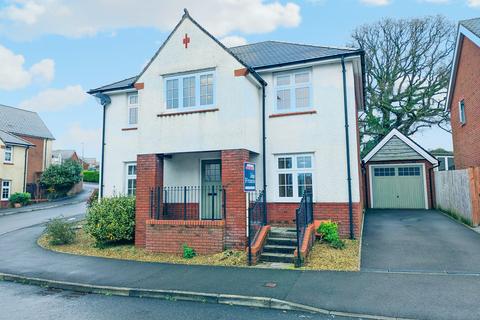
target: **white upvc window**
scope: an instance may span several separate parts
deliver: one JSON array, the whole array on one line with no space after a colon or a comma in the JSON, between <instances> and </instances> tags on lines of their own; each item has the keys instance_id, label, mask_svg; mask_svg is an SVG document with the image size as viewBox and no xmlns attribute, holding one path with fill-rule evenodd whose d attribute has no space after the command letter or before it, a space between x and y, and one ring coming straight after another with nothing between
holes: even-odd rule
<instances>
[{"instance_id":1,"label":"white upvc window","mask_svg":"<svg viewBox=\"0 0 480 320\"><path fill-rule=\"evenodd\" d=\"M8 200L10 196L11 182L10 180L2 180L1 185L1 200Z\"/></svg>"},{"instance_id":2,"label":"white upvc window","mask_svg":"<svg viewBox=\"0 0 480 320\"><path fill-rule=\"evenodd\" d=\"M4 162L7 163L13 163L13 146L7 145L6 145L4 150Z\"/></svg>"},{"instance_id":3,"label":"white upvc window","mask_svg":"<svg viewBox=\"0 0 480 320\"><path fill-rule=\"evenodd\" d=\"M136 194L136 187L137 171L137 167L136 163L127 163L126 166L126 174L125 189L125 193L129 196L135 196Z\"/></svg>"},{"instance_id":4,"label":"white upvc window","mask_svg":"<svg viewBox=\"0 0 480 320\"><path fill-rule=\"evenodd\" d=\"M205 71L203 72L182 74L180 75L174 75L165 77L164 85L165 89L165 105L167 110L179 109L183 108L188 109L210 107L214 105L215 97L214 89L215 81L215 75L213 71Z\"/></svg>"},{"instance_id":5,"label":"white upvc window","mask_svg":"<svg viewBox=\"0 0 480 320\"><path fill-rule=\"evenodd\" d=\"M312 108L311 70L306 69L289 72L276 73L274 76L275 90L275 112L290 112L307 110Z\"/></svg>"},{"instance_id":6,"label":"white upvc window","mask_svg":"<svg viewBox=\"0 0 480 320\"><path fill-rule=\"evenodd\" d=\"M466 120L465 105L464 100L460 100L462 101L459 101L459 121L462 125L466 124Z\"/></svg>"},{"instance_id":7,"label":"white upvc window","mask_svg":"<svg viewBox=\"0 0 480 320\"><path fill-rule=\"evenodd\" d=\"M130 93L127 95L128 123L129 126L133 126L138 124L138 116L139 100L138 93L136 92L134 93Z\"/></svg>"},{"instance_id":8,"label":"white upvc window","mask_svg":"<svg viewBox=\"0 0 480 320\"><path fill-rule=\"evenodd\" d=\"M313 183L314 163L312 154L288 154L284 155L279 155L275 156L277 172L277 198L280 200L295 200L301 198L306 190L311 193L313 192Z\"/></svg>"}]
</instances>

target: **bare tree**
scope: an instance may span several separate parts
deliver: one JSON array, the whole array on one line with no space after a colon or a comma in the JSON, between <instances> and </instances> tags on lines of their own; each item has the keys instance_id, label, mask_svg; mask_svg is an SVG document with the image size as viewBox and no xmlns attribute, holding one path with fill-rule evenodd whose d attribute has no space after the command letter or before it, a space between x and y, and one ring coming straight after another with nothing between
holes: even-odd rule
<instances>
[{"instance_id":1,"label":"bare tree","mask_svg":"<svg viewBox=\"0 0 480 320\"><path fill-rule=\"evenodd\" d=\"M376 23L364 25L355 29L352 35L355 46L364 48L366 56L365 66L366 70L366 95L367 111L362 115L360 120L362 127L362 140L367 149L386 135L393 127L407 135L412 135L422 128L436 126L450 132L449 114L445 110L446 95L455 42L455 26L441 16L406 20L385 19Z\"/></svg>"}]
</instances>

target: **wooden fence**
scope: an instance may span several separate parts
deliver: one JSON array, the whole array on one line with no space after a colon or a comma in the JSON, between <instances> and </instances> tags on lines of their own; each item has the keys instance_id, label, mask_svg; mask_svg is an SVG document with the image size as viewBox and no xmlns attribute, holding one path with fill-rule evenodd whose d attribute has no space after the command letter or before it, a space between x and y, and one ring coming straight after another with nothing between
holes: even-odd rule
<instances>
[{"instance_id":1,"label":"wooden fence","mask_svg":"<svg viewBox=\"0 0 480 320\"><path fill-rule=\"evenodd\" d=\"M473 226L480 225L480 167L459 170L439 171L435 172L435 190L436 208L449 213L463 220Z\"/></svg>"}]
</instances>

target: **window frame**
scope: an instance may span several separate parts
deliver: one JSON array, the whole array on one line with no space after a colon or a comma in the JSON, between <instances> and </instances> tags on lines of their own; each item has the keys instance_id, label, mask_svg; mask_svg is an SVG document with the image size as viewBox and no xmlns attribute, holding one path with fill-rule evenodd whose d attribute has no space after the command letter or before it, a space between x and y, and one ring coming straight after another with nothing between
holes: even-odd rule
<instances>
[{"instance_id":1,"label":"window frame","mask_svg":"<svg viewBox=\"0 0 480 320\"><path fill-rule=\"evenodd\" d=\"M460 100L458 104L459 114L459 121L462 126L466 124L466 118L465 103L463 98L462 100Z\"/></svg>"},{"instance_id":2,"label":"window frame","mask_svg":"<svg viewBox=\"0 0 480 320\"><path fill-rule=\"evenodd\" d=\"M311 68L306 69L298 69L286 71L278 72L273 74L274 89L273 96L274 104L274 108L275 113L286 113L308 111L314 109L313 102L312 77L313 73ZM290 92L289 98L290 104L288 109L278 109L278 92L283 90L289 90ZM307 88L308 90L308 102L307 106L303 107L298 107L297 104L296 93L296 89ZM295 79L296 75L304 74L308 74L309 79L308 82L297 84L295 83ZM278 85L278 77L284 77L289 76L289 85Z\"/></svg>"},{"instance_id":3,"label":"window frame","mask_svg":"<svg viewBox=\"0 0 480 320\"><path fill-rule=\"evenodd\" d=\"M1 180L0 191L0 200L4 201L9 200L11 193L11 185L12 181L10 180ZM8 191L8 195L6 198L2 195L4 195L4 189L7 189ZM5 187L4 184L5 182L8 183L8 187Z\"/></svg>"},{"instance_id":4,"label":"window frame","mask_svg":"<svg viewBox=\"0 0 480 320\"><path fill-rule=\"evenodd\" d=\"M163 82L164 88L163 92L164 96L163 103L165 111L174 113L177 112L181 112L201 110L211 108L215 105L216 101L216 73L214 69L208 69L210 70L197 71L189 72L178 74L167 75L163 76ZM212 99L211 103L201 105L201 84L200 80L202 76L207 76L212 75ZM195 93L194 97L195 105L191 106L184 106L184 98L186 98L184 95L184 78L190 78L194 76L194 87ZM178 107L168 107L167 98L167 82L171 80L178 80Z\"/></svg>"},{"instance_id":5,"label":"window frame","mask_svg":"<svg viewBox=\"0 0 480 320\"><path fill-rule=\"evenodd\" d=\"M315 190L315 162L314 153L293 153L291 154L276 154L274 158L275 160L275 198L277 202L298 202L303 196L298 194L299 188L299 174L311 174L311 185L313 195ZM292 178L292 197L280 197L280 174L291 174ZM279 168L279 160L283 158L291 158L291 168ZM298 163L299 163L298 158L302 158L305 157L310 157L310 167L305 167L299 168Z\"/></svg>"},{"instance_id":6,"label":"window frame","mask_svg":"<svg viewBox=\"0 0 480 320\"><path fill-rule=\"evenodd\" d=\"M131 92L127 93L127 125L130 127L134 127L138 125L139 106L140 104L138 91L134 92ZM132 123L130 117L130 113L132 109L136 109L136 122L134 123ZM132 96L137 96L137 103L135 104L130 103L130 97Z\"/></svg>"},{"instance_id":7,"label":"window frame","mask_svg":"<svg viewBox=\"0 0 480 320\"><path fill-rule=\"evenodd\" d=\"M136 191L137 171L137 163L135 162L129 162L125 163L125 185L124 192L125 190L125 195L130 196L136 196ZM129 182L130 180L134 180L135 182L135 187L133 188L133 192L131 195L129 192ZM135 166L135 174L129 174L129 168L133 166Z\"/></svg>"},{"instance_id":8,"label":"window frame","mask_svg":"<svg viewBox=\"0 0 480 320\"><path fill-rule=\"evenodd\" d=\"M14 157L13 159L14 153L14 146L12 145L5 145L4 154L4 163L8 163L10 164L14 162ZM10 156L10 160L7 160L7 154L11 155ZM8 148L8 152L7 150Z\"/></svg>"}]
</instances>

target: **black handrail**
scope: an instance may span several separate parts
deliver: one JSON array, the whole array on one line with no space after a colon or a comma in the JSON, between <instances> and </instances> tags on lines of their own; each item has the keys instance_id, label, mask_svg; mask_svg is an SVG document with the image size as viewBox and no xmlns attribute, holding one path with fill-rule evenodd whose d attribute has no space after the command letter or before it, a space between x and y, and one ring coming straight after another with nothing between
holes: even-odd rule
<instances>
[{"instance_id":1,"label":"black handrail","mask_svg":"<svg viewBox=\"0 0 480 320\"><path fill-rule=\"evenodd\" d=\"M305 190L301 200L299 206L296 210L296 223L297 245L297 257L295 261L295 266L299 267L303 264L303 260L301 256L301 249L302 245L305 235L306 230L309 224L313 223L313 197L311 192Z\"/></svg>"},{"instance_id":2,"label":"black handrail","mask_svg":"<svg viewBox=\"0 0 480 320\"><path fill-rule=\"evenodd\" d=\"M185 186L155 187L150 189L150 215L151 219L162 220L221 220L226 218L226 190L220 185L211 185L209 186Z\"/></svg>"},{"instance_id":3,"label":"black handrail","mask_svg":"<svg viewBox=\"0 0 480 320\"><path fill-rule=\"evenodd\" d=\"M254 192L248 193L248 201L249 205L248 210L248 262L250 266L252 263L252 253L251 248L253 243L255 242L261 228L267 224L266 217L266 200L264 190L259 192Z\"/></svg>"}]
</instances>

